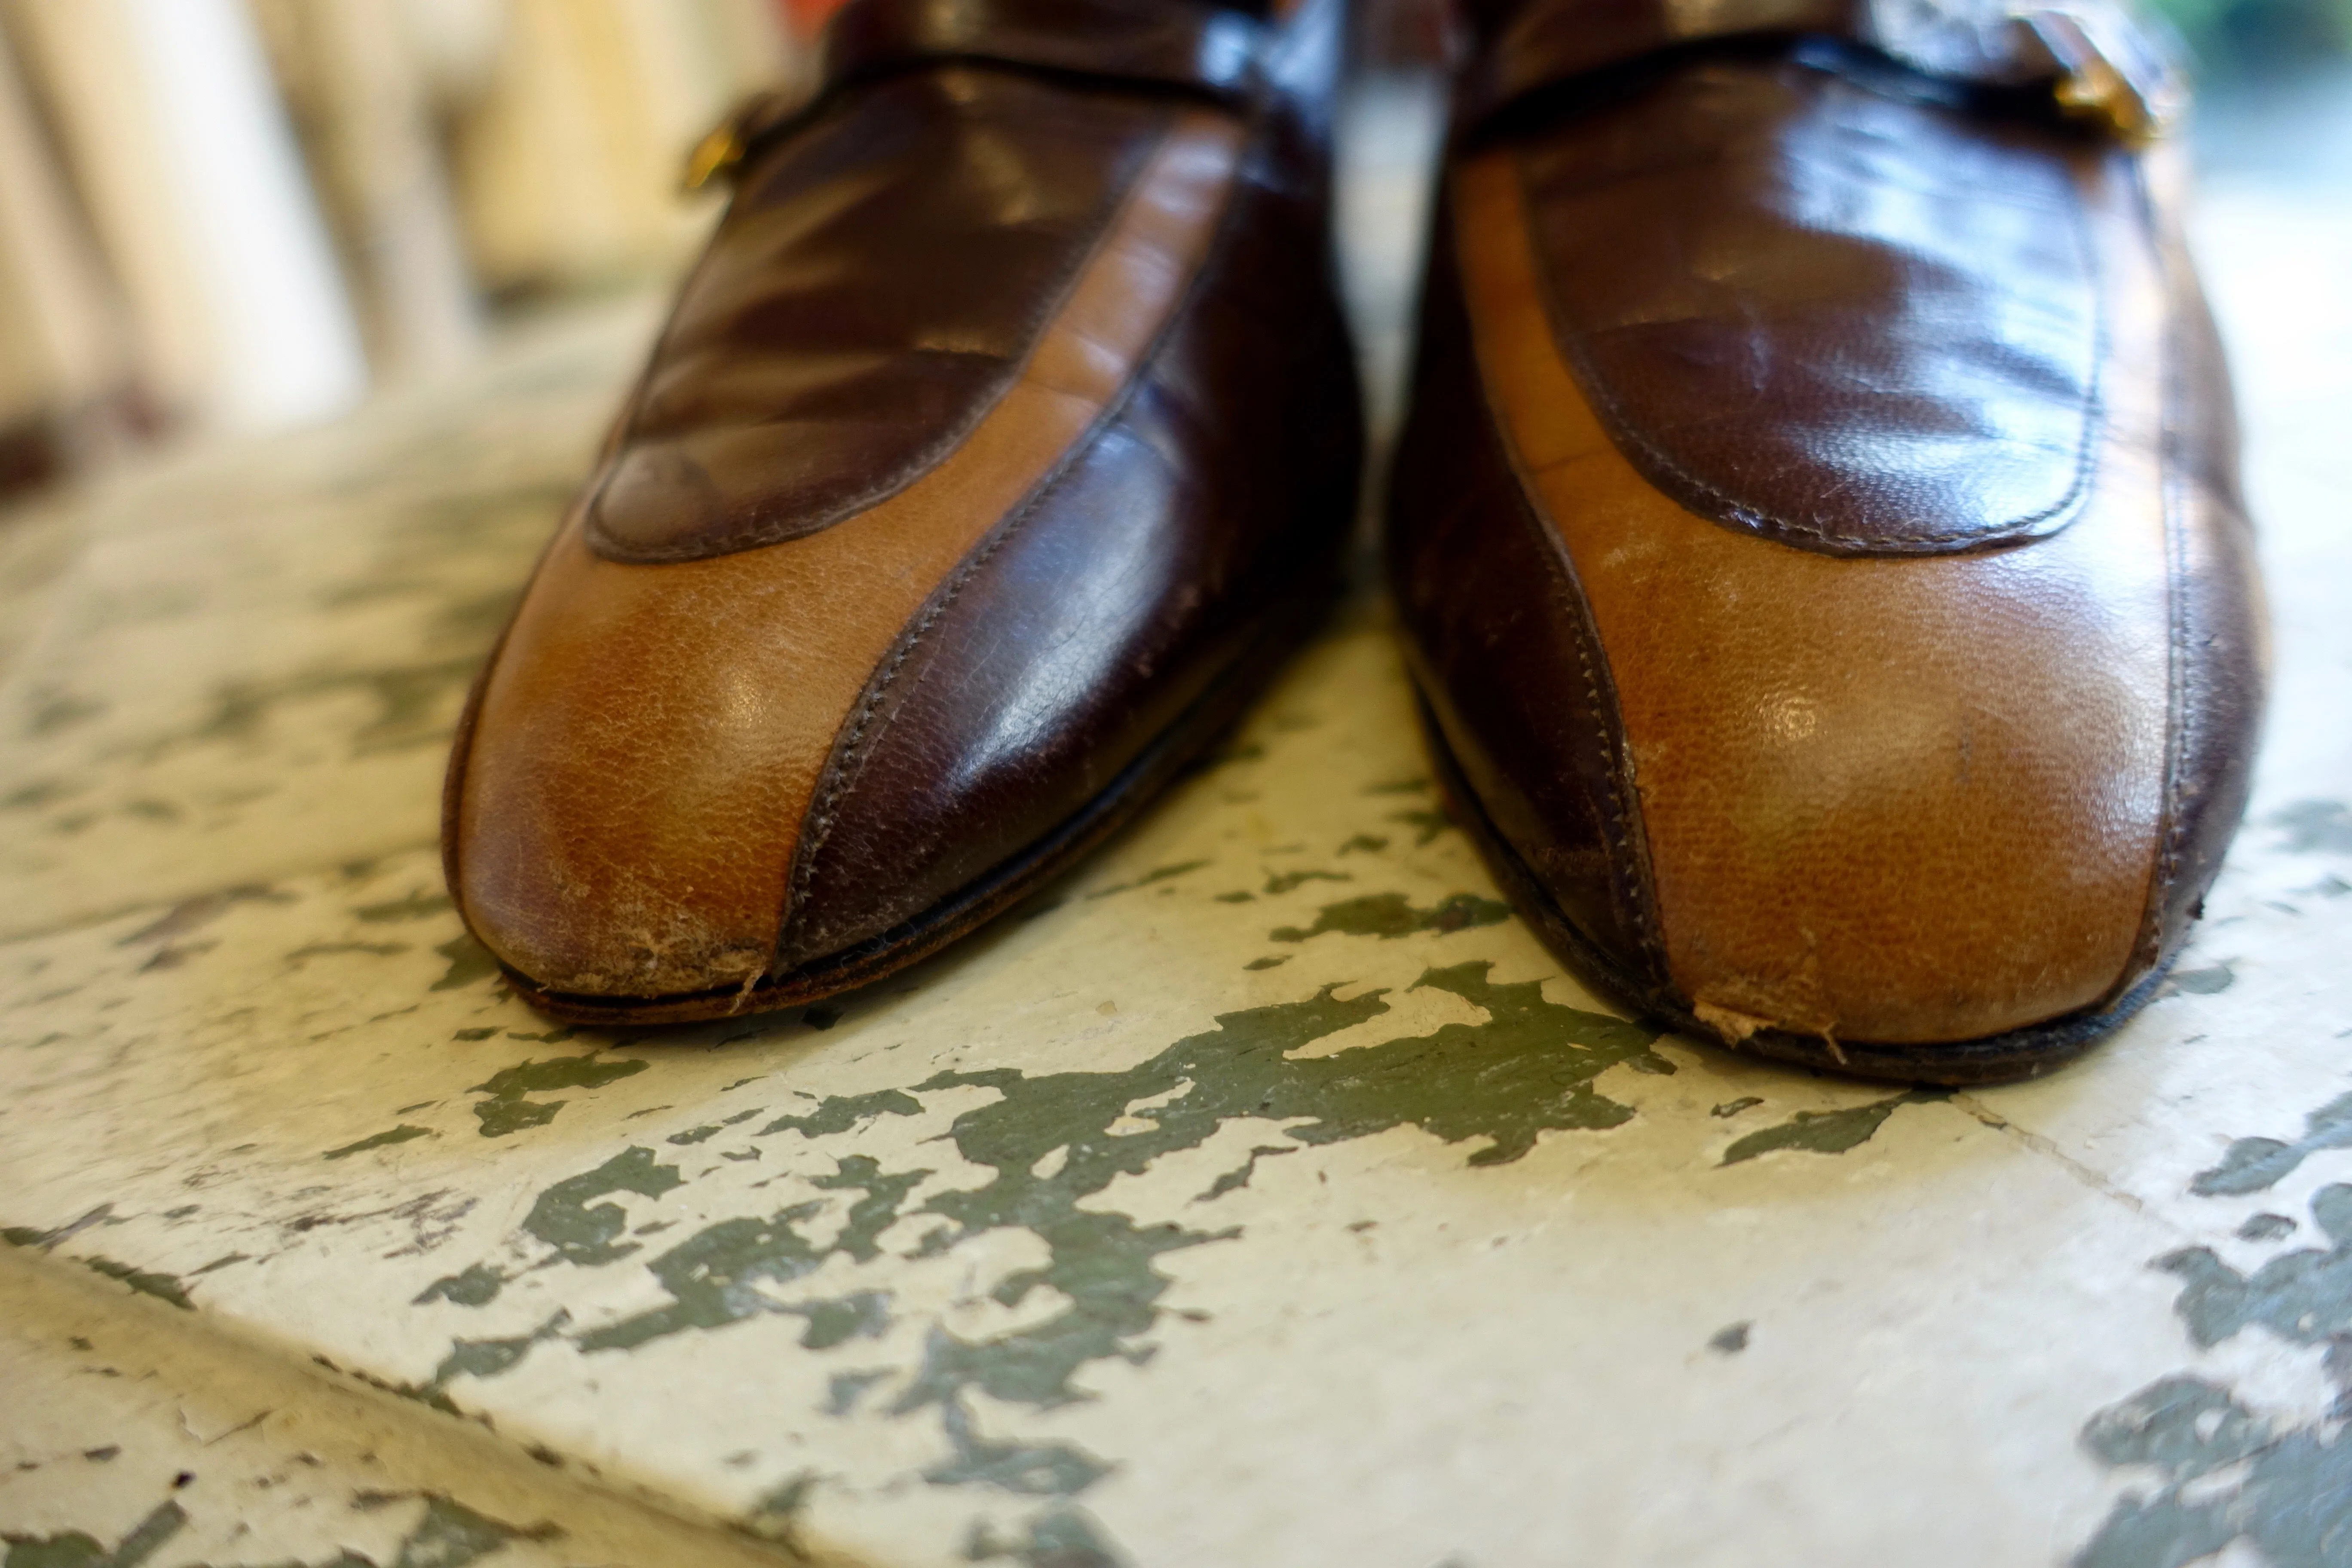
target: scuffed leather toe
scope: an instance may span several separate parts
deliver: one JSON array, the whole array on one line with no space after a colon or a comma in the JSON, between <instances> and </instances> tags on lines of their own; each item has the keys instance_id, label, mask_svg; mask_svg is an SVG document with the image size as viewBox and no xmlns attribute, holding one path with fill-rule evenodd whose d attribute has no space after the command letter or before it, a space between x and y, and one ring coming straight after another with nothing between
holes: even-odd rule
<instances>
[{"instance_id":1,"label":"scuffed leather toe","mask_svg":"<svg viewBox=\"0 0 2352 1568\"><path fill-rule=\"evenodd\" d=\"M483 678L451 761L444 841L457 908L529 997L562 1016L647 1023L783 1005L875 979L960 934L1131 812L1266 672L1265 646L1298 634L1350 523L1360 441L1350 352L1328 283L1327 109L1338 8L1315 0L1277 32L1247 16L1171 0L855 0L835 23L827 92L802 115L760 121L727 216L688 279L598 471L540 566Z\"/></svg>"},{"instance_id":2,"label":"scuffed leather toe","mask_svg":"<svg viewBox=\"0 0 2352 1568\"><path fill-rule=\"evenodd\" d=\"M2032 120L2001 121L1931 90L1885 92L1883 65L1802 47L1691 57L1633 88L1522 116L1451 159L1431 277L1416 410L1399 463L1389 551L1416 674L1482 831L1541 925L1654 1011L1778 1053L1923 1079L2011 1075L2079 1048L2147 995L2146 979L2178 949L2242 805L2263 673L2261 618L2219 355L2165 198L2151 207L2148 165L2126 150Z\"/></svg>"}]
</instances>

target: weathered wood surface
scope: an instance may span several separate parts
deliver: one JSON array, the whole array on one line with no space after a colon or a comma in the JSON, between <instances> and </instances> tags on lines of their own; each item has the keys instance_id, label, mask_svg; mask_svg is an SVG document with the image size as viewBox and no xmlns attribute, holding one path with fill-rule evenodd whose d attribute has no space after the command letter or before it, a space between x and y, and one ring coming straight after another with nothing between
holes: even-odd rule
<instances>
[{"instance_id":1,"label":"weathered wood surface","mask_svg":"<svg viewBox=\"0 0 2352 1568\"><path fill-rule=\"evenodd\" d=\"M2352 210L2247 185L2208 201L2201 235L2241 364L2280 635L2278 697L2253 815L2168 994L2094 1058L2043 1082L1964 1093L1904 1092L1773 1068L1618 1020L1520 929L1432 794L1378 598L1360 595L1215 758L1113 847L991 932L872 992L791 1016L619 1037L552 1026L511 999L447 908L432 845L441 752L462 691L653 320L642 302L533 336L473 381L269 449L210 456L49 512L13 547L54 577L0 604L0 1517L11 1568L37 1563L589 1563L817 1556L889 1568L991 1561L1082 1565L1930 1564L2352 1563L2352 752L2346 491L2352 487Z\"/></svg>"}]
</instances>

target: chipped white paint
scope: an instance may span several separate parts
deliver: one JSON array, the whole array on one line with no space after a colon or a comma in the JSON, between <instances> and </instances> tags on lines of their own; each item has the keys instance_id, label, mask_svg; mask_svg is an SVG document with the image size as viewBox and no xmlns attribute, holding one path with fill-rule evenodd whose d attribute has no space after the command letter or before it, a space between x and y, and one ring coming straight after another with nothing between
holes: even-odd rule
<instances>
[{"instance_id":1,"label":"chipped white paint","mask_svg":"<svg viewBox=\"0 0 2352 1568\"><path fill-rule=\"evenodd\" d=\"M801 1016L618 1037L560 1030L506 996L439 898L432 791L458 686L434 672L478 657L646 328L643 306L530 345L473 390L92 498L68 525L84 541L5 678L0 860L0 1279L12 1321L0 1440L43 1468L0 1484L0 1531L116 1542L173 1496L166 1479L259 1378L280 1415L226 1444L237 1476L278 1475L310 1443L309 1511L247 1484L245 1538L198 1508L150 1565L395 1558L434 1495L518 1529L553 1519L570 1536L504 1539L500 1562L666 1561L619 1542L656 1510L872 1564L1728 1564L2134 1563L2131 1529L2182 1542L2243 1485L2257 1531L2342 1479L2326 1331L2352 1294L2286 1290L2276 1258L2352 1247L2330 1186L2352 1181L2352 1113L2306 1120L2347 1093L2352 1018L2352 748L2339 720L2352 644L2337 603L2352 549L2318 497L2341 491L2349 388L2315 380L2352 362L2352 318L2273 329L2260 299L2278 257L2333 240L2247 195L2215 248L2220 299L2247 363L2257 480L2280 602L2281 699L2255 811L2173 993L2088 1061L2040 1083L1942 1097L1843 1082L1623 1030L1517 926L1433 798L1381 610L1361 597L1290 670L1212 766L1060 886L962 947L869 992ZM92 1383L62 1323L85 1338L208 1413L173 1437L161 1396ZM275 1423L378 1431L394 1485L366 1484L363 1458ZM2271 368L2336 412L2272 406ZM402 1511L353 1512L358 1490L403 1492ZM2262 1455L2224 1448L2268 1422Z\"/></svg>"}]
</instances>

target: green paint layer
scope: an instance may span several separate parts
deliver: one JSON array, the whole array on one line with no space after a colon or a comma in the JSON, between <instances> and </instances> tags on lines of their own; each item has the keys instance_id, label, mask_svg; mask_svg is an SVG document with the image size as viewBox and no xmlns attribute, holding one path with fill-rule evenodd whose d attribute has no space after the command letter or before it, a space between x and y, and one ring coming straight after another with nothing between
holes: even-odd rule
<instances>
[{"instance_id":1,"label":"green paint layer","mask_svg":"<svg viewBox=\"0 0 2352 1568\"><path fill-rule=\"evenodd\" d=\"M1446 933L1500 923L1510 917L1506 904L1466 893L1455 893L1428 910L1416 909L1402 893L1390 892L1361 897L1324 906L1312 927L1280 926L1269 933L1273 941L1299 943L1328 931L1392 940L1421 932Z\"/></svg>"},{"instance_id":2,"label":"green paint layer","mask_svg":"<svg viewBox=\"0 0 2352 1568\"><path fill-rule=\"evenodd\" d=\"M2297 1169L2311 1153L2352 1147L2352 1092L2347 1092L2308 1114L2303 1137L2291 1142L2263 1137L2242 1138L2231 1142L2220 1164L2200 1173L2191 1182L2190 1191L2197 1195L2242 1195L2268 1189Z\"/></svg>"},{"instance_id":3,"label":"green paint layer","mask_svg":"<svg viewBox=\"0 0 2352 1568\"><path fill-rule=\"evenodd\" d=\"M566 1089L594 1089L643 1071L650 1065L643 1059L604 1059L593 1055L523 1063L499 1070L485 1082L471 1087L468 1092L490 1095L473 1108L484 1137L499 1137L551 1122L566 1101L534 1101L526 1098L529 1094Z\"/></svg>"},{"instance_id":4,"label":"green paint layer","mask_svg":"<svg viewBox=\"0 0 2352 1568\"><path fill-rule=\"evenodd\" d=\"M1205 867L1211 863L1207 858L1201 858L1156 868L1130 881L1099 889L1087 895L1088 900L1095 900L1170 880Z\"/></svg>"},{"instance_id":5,"label":"green paint layer","mask_svg":"<svg viewBox=\"0 0 2352 1568\"><path fill-rule=\"evenodd\" d=\"M2109 1466L2151 1467L2158 1477L2156 1491L2118 1500L2092 1541L2073 1559L2074 1568L2173 1568L2211 1557L2242 1540L2269 1568L2343 1568L2352 1552L2352 1441L2325 1439L2315 1428L2278 1428L2213 1384L2187 1375L2163 1379L2094 1418L2082 1434L2084 1447Z\"/></svg>"},{"instance_id":6,"label":"green paint layer","mask_svg":"<svg viewBox=\"0 0 2352 1568\"><path fill-rule=\"evenodd\" d=\"M1024 1536L1010 1540L1000 1537L985 1525L975 1525L966 1542L963 1555L969 1563L1013 1561L1027 1568L1127 1568L1129 1559L1117 1550L1099 1524L1079 1510L1063 1505L1028 1521Z\"/></svg>"},{"instance_id":7,"label":"green paint layer","mask_svg":"<svg viewBox=\"0 0 2352 1568\"><path fill-rule=\"evenodd\" d=\"M2214 1556L2240 1542L2270 1568L2339 1568L2352 1558L2352 1445L2342 1429L2342 1414L2352 1405L2352 1184L2321 1187L2310 1204L2314 1223L2332 1245L2279 1254L2248 1275L2223 1264L2209 1247L2183 1249L2159 1258L2156 1265L2187 1281L2174 1307L2196 1343L2208 1349L2257 1327L2286 1343L2327 1348L2321 1365L2340 1393L2333 1418L2302 1427L2264 1417L2211 1381L2184 1373L2159 1380L2094 1417L2081 1433L2084 1447L2107 1465L2154 1469L2157 1489L2124 1497L2074 1561L2074 1568L2172 1568ZM2285 1223L2262 1228L2271 1237L2293 1233Z\"/></svg>"},{"instance_id":8,"label":"green paint layer","mask_svg":"<svg viewBox=\"0 0 2352 1568\"><path fill-rule=\"evenodd\" d=\"M1897 1108L1905 1104L1948 1099L1950 1090L1916 1089L1860 1106L1832 1111L1801 1111L1790 1121L1747 1135L1734 1142L1724 1153L1719 1165L1727 1166L1780 1150L1801 1150L1822 1154L1841 1154L1869 1141ZM1721 1107L1716 1114L1728 1114Z\"/></svg>"},{"instance_id":9,"label":"green paint layer","mask_svg":"<svg viewBox=\"0 0 2352 1568\"><path fill-rule=\"evenodd\" d=\"M463 989L482 979L496 975L499 972L496 958L469 934L461 933L434 949L447 962L445 973L427 988L436 992Z\"/></svg>"},{"instance_id":10,"label":"green paint layer","mask_svg":"<svg viewBox=\"0 0 2352 1568\"><path fill-rule=\"evenodd\" d=\"M187 1516L175 1502L166 1500L152 1510L109 1553L91 1536L77 1531L44 1538L0 1535L9 1548L0 1568L135 1568L145 1563L186 1524Z\"/></svg>"},{"instance_id":11,"label":"green paint layer","mask_svg":"<svg viewBox=\"0 0 2352 1568\"><path fill-rule=\"evenodd\" d=\"M859 1122L882 1114L914 1116L922 1113L920 1102L901 1089L887 1089L859 1096L830 1097L820 1102L818 1110L804 1116L781 1116L758 1131L761 1136L791 1129L811 1139L845 1132Z\"/></svg>"},{"instance_id":12,"label":"green paint layer","mask_svg":"<svg viewBox=\"0 0 2352 1568\"><path fill-rule=\"evenodd\" d=\"M2330 1249L2305 1248L2273 1257L2248 1277L2221 1261L2210 1249L2201 1247L2170 1253L2158 1260L2158 1266L2188 1281L2175 1306L2199 1345L2211 1347L2256 1324L2292 1343L2329 1344L2352 1334L2352 1185L2338 1184L2321 1188L2312 1200L2313 1221L2335 1245Z\"/></svg>"},{"instance_id":13,"label":"green paint layer","mask_svg":"<svg viewBox=\"0 0 2352 1568\"><path fill-rule=\"evenodd\" d=\"M2282 848L2292 853L2352 854L2352 811L2344 803L2331 800L2305 800L2282 808L2270 818L2270 823L2286 831Z\"/></svg>"},{"instance_id":14,"label":"green paint layer","mask_svg":"<svg viewBox=\"0 0 2352 1568\"><path fill-rule=\"evenodd\" d=\"M140 1270L130 1265L101 1257L90 1256L79 1259L87 1268L106 1277L119 1280L134 1291L159 1299L183 1310L193 1310L194 1305L180 1279L171 1275Z\"/></svg>"},{"instance_id":15,"label":"green paint layer","mask_svg":"<svg viewBox=\"0 0 2352 1568\"><path fill-rule=\"evenodd\" d=\"M448 911L454 907L448 894L416 892L397 900L359 907L352 911L361 921L371 923L397 922L426 918Z\"/></svg>"},{"instance_id":16,"label":"green paint layer","mask_svg":"<svg viewBox=\"0 0 2352 1568\"><path fill-rule=\"evenodd\" d=\"M479 1307L487 1305L497 1298L506 1281L503 1273L492 1266L478 1263L455 1275L437 1279L416 1297L411 1304L425 1305L436 1300L446 1300L460 1306Z\"/></svg>"},{"instance_id":17,"label":"green paint layer","mask_svg":"<svg viewBox=\"0 0 2352 1568\"><path fill-rule=\"evenodd\" d=\"M456 1377L488 1378L508 1371L520 1363L535 1344L556 1338L570 1321L569 1310L559 1310L539 1328L527 1334L503 1338L456 1341L422 1394L429 1400ZM444 1396L441 1403L453 1410Z\"/></svg>"},{"instance_id":18,"label":"green paint layer","mask_svg":"<svg viewBox=\"0 0 2352 1568\"><path fill-rule=\"evenodd\" d=\"M591 1267L610 1263L639 1250L635 1244L619 1242L629 1220L619 1205L592 1201L624 1191L656 1198L683 1184L677 1166L656 1163L652 1150L635 1145L594 1169L557 1183L541 1193L523 1223L525 1232L555 1249L556 1256L570 1265Z\"/></svg>"},{"instance_id":19,"label":"green paint layer","mask_svg":"<svg viewBox=\"0 0 2352 1568\"><path fill-rule=\"evenodd\" d=\"M390 1130L325 1152L320 1157L327 1160L339 1160L364 1151L394 1145L434 1134L428 1129L403 1123Z\"/></svg>"},{"instance_id":20,"label":"green paint layer","mask_svg":"<svg viewBox=\"0 0 2352 1568\"><path fill-rule=\"evenodd\" d=\"M803 1346L817 1351L879 1334L890 1322L890 1296L875 1289L793 1301L790 1289L837 1258L860 1266L880 1258L885 1236L902 1217L940 1220L910 1256L935 1256L992 1231L1025 1230L1045 1243L1047 1261L997 1279L991 1294L1008 1308L1047 1291L1060 1309L1023 1329L975 1342L932 1325L887 1413L936 1410L950 1453L924 1472L930 1483L1066 1497L1107 1473L1104 1461L1066 1444L995 1439L977 1428L975 1396L1045 1409L1088 1397L1077 1378L1095 1363L1148 1361L1169 1280L1155 1266L1160 1255L1238 1235L1154 1222L1097 1205L1106 1189L1171 1154L1202 1147L1229 1121L1261 1122L1276 1136L1200 1195L1217 1199L1246 1184L1259 1160L1410 1126L1470 1150L1468 1163L1483 1167L1522 1159L1544 1132L1615 1128L1633 1113L1592 1086L1611 1068L1668 1074L1652 1029L1547 1001L1538 982L1496 984L1486 962L1426 971L1415 985L1458 995L1483 1020L1310 1057L1302 1048L1387 1013L1381 991L1342 999L1328 986L1307 1000L1237 1012L1127 1069L1029 1075L1012 1068L944 1071L909 1088L827 1099L761 1129L813 1140L847 1135L875 1117L924 1115L926 1096L982 1089L995 1098L960 1111L944 1134L968 1163L991 1173L982 1185L919 1194L929 1170L887 1171L871 1154L847 1154L808 1181L820 1193L857 1194L845 1210L821 1197L709 1225L646 1263L668 1302L572 1337L582 1352L625 1352L677 1332L714 1330L763 1313L803 1317ZM677 1170L638 1147L543 1192L523 1227L568 1264L600 1267L635 1253L620 1205L595 1201L617 1191L658 1195L681 1184ZM488 1376L513 1364L542 1333L524 1342L460 1342L467 1373ZM828 1394L828 1408L845 1410L880 1373L860 1373Z\"/></svg>"}]
</instances>

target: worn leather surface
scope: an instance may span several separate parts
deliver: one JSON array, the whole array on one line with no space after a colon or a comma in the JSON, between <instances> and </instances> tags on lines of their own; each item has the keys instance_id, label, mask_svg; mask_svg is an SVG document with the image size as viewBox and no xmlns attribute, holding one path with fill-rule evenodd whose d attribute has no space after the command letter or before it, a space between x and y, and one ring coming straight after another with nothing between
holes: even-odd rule
<instances>
[{"instance_id":1,"label":"worn leather surface","mask_svg":"<svg viewBox=\"0 0 2352 1568\"><path fill-rule=\"evenodd\" d=\"M1953 105L1878 97L1783 59L1691 60L1634 97L1530 125L1453 161L1427 317L1420 411L1401 458L1391 553L1417 672L1489 820L1623 983L1738 1037L1755 1027L1927 1047L2031 1026L2113 1000L2177 943L2241 809L2261 690L2260 612L2235 487L2226 384L2191 279L2137 157L2053 131L1981 122ZM1801 499L1841 545L1760 526L1662 469L1661 448L1686 470L1712 459L1762 495ZM1481 456L1459 494L1433 480L1475 444L1457 426L1464 331L1503 462ZM2062 484L2076 492L2061 525L1987 534L1984 524ZM2084 457L2062 461L2057 417L2086 383L2099 388ZM2063 368L2088 312L2095 361ZM2052 248L2052 234L2080 236L2078 258Z\"/></svg>"},{"instance_id":2,"label":"worn leather surface","mask_svg":"<svg viewBox=\"0 0 2352 1568\"><path fill-rule=\"evenodd\" d=\"M870 0L843 13L825 38L825 73L830 80L849 81L946 59L983 60L1062 71L1096 79L1193 89L1244 104L1256 85L1265 29L1247 11L1262 7L1221 7L1171 0Z\"/></svg>"},{"instance_id":3,"label":"worn leather surface","mask_svg":"<svg viewBox=\"0 0 2352 1568\"><path fill-rule=\"evenodd\" d=\"M2187 249L2179 221L2185 192L2185 153L2172 146L2149 160L2155 234L2170 304L2165 395L2169 544L2172 553L2173 735L2168 779L2167 823L2136 967L2149 967L2172 956L2187 938L2245 808L2271 656L2265 605L2240 476L2240 434L2221 345Z\"/></svg>"},{"instance_id":4,"label":"worn leather surface","mask_svg":"<svg viewBox=\"0 0 2352 1568\"><path fill-rule=\"evenodd\" d=\"M1860 46L1934 83L1997 89L2050 87L2064 68L2033 27L2019 19L2034 8L2007 0L1465 0L1461 9L1479 45L1465 68L1455 97L1456 119L1470 131L1538 96L1595 73L1645 64L1696 43L1803 38ZM2177 69L2164 45L2116 0L2067 0L2062 10L2146 85Z\"/></svg>"},{"instance_id":5,"label":"worn leather surface","mask_svg":"<svg viewBox=\"0 0 2352 1568\"><path fill-rule=\"evenodd\" d=\"M772 973L905 918L910 890L947 892L1085 807L1109 773L1217 676L1269 606L1303 593L1344 531L1354 479L1354 389L1324 269L1321 121L1273 89L1243 112L1202 100L945 62L839 92L839 103L761 154L662 343L607 462L544 559L485 678L452 765L446 842L453 889L475 934L540 989L593 996L730 995ZM697 460L743 482L711 486L631 465L655 448L646 411L690 411L665 428L734 429L736 444ZM926 294L948 256L1003 262L1000 294ZM832 142L829 114L874 116L866 162ZM982 378L935 362L965 327L992 367ZM630 474L635 545L612 538L616 477ZM1265 354L1268 321L1291 329L1284 358ZM1039 112L1014 128L995 119L1033 96ZM1106 190L1116 197L1097 220L1075 217ZM1049 251L1066 277L1037 298Z\"/></svg>"},{"instance_id":6,"label":"worn leather surface","mask_svg":"<svg viewBox=\"0 0 2352 1568\"><path fill-rule=\"evenodd\" d=\"M1113 416L913 624L874 682L854 731L845 731L802 841L779 963L783 969L888 931L1019 851L1111 782L1229 667L1279 600L1329 574L1331 548L1349 523L1360 445L1345 324L1312 268L1326 248L1324 182L1307 127L1280 122L1243 167L1222 245L1195 285L1195 304L1172 328ZM1278 343L1295 374L1273 372L1267 354Z\"/></svg>"},{"instance_id":7,"label":"worn leather surface","mask_svg":"<svg viewBox=\"0 0 2352 1568\"><path fill-rule=\"evenodd\" d=\"M1580 579L1562 542L1528 493L1475 356L1453 236L1458 226L1450 199L1442 201L1433 227L1413 402L1395 461L1386 544L1391 582L1417 685L1480 805L1575 925L1644 991L1658 992L1665 981L1613 677Z\"/></svg>"},{"instance_id":8,"label":"worn leather surface","mask_svg":"<svg viewBox=\"0 0 2352 1568\"><path fill-rule=\"evenodd\" d=\"M1619 446L1652 481L1697 514L1806 548L1842 552L1958 551L2063 528L2082 507L2100 413L2101 295L2076 185L2099 146L1893 99L1786 58L1695 63L1629 101L1571 118L1517 143L1556 338Z\"/></svg>"},{"instance_id":9,"label":"worn leather surface","mask_svg":"<svg viewBox=\"0 0 2352 1568\"><path fill-rule=\"evenodd\" d=\"M1173 111L1165 100L1061 87L1013 72L951 68L898 77L851 95L747 169L722 229L686 284L588 507L588 542L613 560L676 561L771 543L828 526L874 504L927 470L964 437L1013 383L1038 330L1090 253Z\"/></svg>"}]
</instances>

